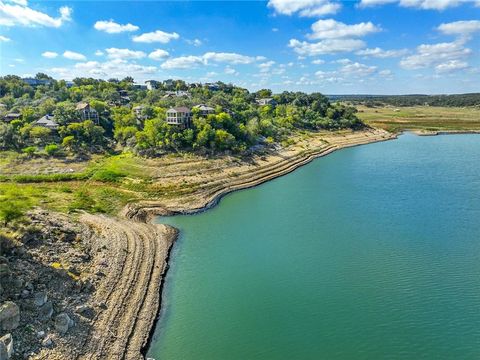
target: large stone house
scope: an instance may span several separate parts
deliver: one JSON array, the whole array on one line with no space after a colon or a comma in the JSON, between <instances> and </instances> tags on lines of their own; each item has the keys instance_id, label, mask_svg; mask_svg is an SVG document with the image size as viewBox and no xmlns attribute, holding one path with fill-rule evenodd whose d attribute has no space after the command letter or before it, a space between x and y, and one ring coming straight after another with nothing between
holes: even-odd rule
<instances>
[{"instance_id":1,"label":"large stone house","mask_svg":"<svg viewBox=\"0 0 480 360\"><path fill-rule=\"evenodd\" d=\"M88 102L79 102L76 107L77 112L79 112L82 121L88 120L92 120L94 123L98 124L99 120L99 116L97 111L93 108L92 108Z\"/></svg>"},{"instance_id":2,"label":"large stone house","mask_svg":"<svg viewBox=\"0 0 480 360\"><path fill-rule=\"evenodd\" d=\"M187 127L190 125L192 117L192 113L190 109L186 107L173 107L175 108L171 108L166 111L166 122L171 125L179 125Z\"/></svg>"}]
</instances>

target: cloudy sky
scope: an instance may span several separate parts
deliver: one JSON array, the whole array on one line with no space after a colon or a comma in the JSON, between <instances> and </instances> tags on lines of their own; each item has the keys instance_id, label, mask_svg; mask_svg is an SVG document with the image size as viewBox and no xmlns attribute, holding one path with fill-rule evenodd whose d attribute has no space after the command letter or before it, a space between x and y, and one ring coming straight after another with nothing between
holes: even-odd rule
<instances>
[{"instance_id":1,"label":"cloudy sky","mask_svg":"<svg viewBox=\"0 0 480 360\"><path fill-rule=\"evenodd\" d=\"M222 81L231 82L255 90L266 87L279 91L286 90L319 91L330 94L365 93L376 94L429 93L455 93L480 91L480 0L368 0L348 1L324 0L214 1L167 2L163 1L48 1L0 0L0 74L33 75L38 72L45 72L56 78L71 79L78 76L105 78L132 76L140 83L148 79L180 78L190 82Z\"/></svg>"}]
</instances>

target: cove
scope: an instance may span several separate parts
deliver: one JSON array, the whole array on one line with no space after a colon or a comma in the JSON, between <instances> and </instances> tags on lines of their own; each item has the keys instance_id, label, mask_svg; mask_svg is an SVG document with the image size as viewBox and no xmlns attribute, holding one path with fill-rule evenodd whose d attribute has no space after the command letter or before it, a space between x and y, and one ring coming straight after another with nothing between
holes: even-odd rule
<instances>
[{"instance_id":1,"label":"cove","mask_svg":"<svg viewBox=\"0 0 480 360\"><path fill-rule=\"evenodd\" d=\"M344 149L314 161L290 174L254 188L233 193L223 198L217 206L201 214L160 218L156 220L180 228L180 236L173 250L164 290L160 318L147 356L157 359L436 359L480 359L480 137L476 135L461 135L426 137L404 134L397 140Z\"/></svg>"}]
</instances>

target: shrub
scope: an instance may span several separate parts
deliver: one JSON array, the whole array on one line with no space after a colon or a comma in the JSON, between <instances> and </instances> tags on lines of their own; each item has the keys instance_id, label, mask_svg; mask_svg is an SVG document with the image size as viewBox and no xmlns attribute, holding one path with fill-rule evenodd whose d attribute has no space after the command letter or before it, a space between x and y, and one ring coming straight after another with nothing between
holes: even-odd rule
<instances>
[{"instance_id":1,"label":"shrub","mask_svg":"<svg viewBox=\"0 0 480 360\"><path fill-rule=\"evenodd\" d=\"M107 169L103 169L105 170L100 170L94 173L91 178L93 180L104 182L117 182L126 175L114 170Z\"/></svg>"},{"instance_id":2,"label":"shrub","mask_svg":"<svg viewBox=\"0 0 480 360\"><path fill-rule=\"evenodd\" d=\"M30 157L34 155L36 153L37 149L35 146L28 146L30 147L23 148L22 151L24 153L28 156Z\"/></svg>"},{"instance_id":3,"label":"shrub","mask_svg":"<svg viewBox=\"0 0 480 360\"><path fill-rule=\"evenodd\" d=\"M50 144L45 146L45 151L49 156L53 156L57 154L59 154L58 153L60 149L58 145L54 144Z\"/></svg>"}]
</instances>

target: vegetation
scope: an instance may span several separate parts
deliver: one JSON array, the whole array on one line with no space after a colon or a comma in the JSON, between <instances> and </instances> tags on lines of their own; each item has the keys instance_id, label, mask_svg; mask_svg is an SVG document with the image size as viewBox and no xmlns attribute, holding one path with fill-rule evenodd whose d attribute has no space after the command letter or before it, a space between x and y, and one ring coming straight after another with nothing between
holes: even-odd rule
<instances>
[{"instance_id":1,"label":"vegetation","mask_svg":"<svg viewBox=\"0 0 480 360\"><path fill-rule=\"evenodd\" d=\"M40 156L55 157L73 154L80 156L115 151L132 151L138 154L152 156L169 152L188 151L211 153L229 151L240 153L259 143L284 142L296 130L340 129L359 128L363 125L357 117L355 108L336 103L332 105L326 97L319 93L310 94L286 92L274 96L267 88L252 94L246 89L218 82L213 88L199 84L189 85L180 80L162 86L158 89L147 91L133 84L133 78L106 81L87 78L74 79L73 86L40 73L35 78L49 83L32 87L16 76L7 76L0 78L0 100L2 115L9 113L20 113L19 119L0 122L0 149L21 152L31 158ZM165 122L166 110L174 106L186 106L190 108L198 104L205 104L216 110L207 116L194 109L193 122L187 127L170 125ZM98 115L98 119L82 118L76 107L77 102L88 102ZM57 130L34 125L35 121L45 115L53 115L54 120L59 126ZM255 101L263 97L273 97L275 104L259 106ZM139 113L134 111L136 106L141 106ZM173 89L184 93L172 93Z\"/></svg>"},{"instance_id":2,"label":"vegetation","mask_svg":"<svg viewBox=\"0 0 480 360\"><path fill-rule=\"evenodd\" d=\"M450 131L454 130L461 131L480 130L480 109L474 108L431 107L422 106L397 108L391 107L374 107L358 106L358 116L367 124L373 127L382 128L389 131L396 132L404 130Z\"/></svg>"}]
</instances>

